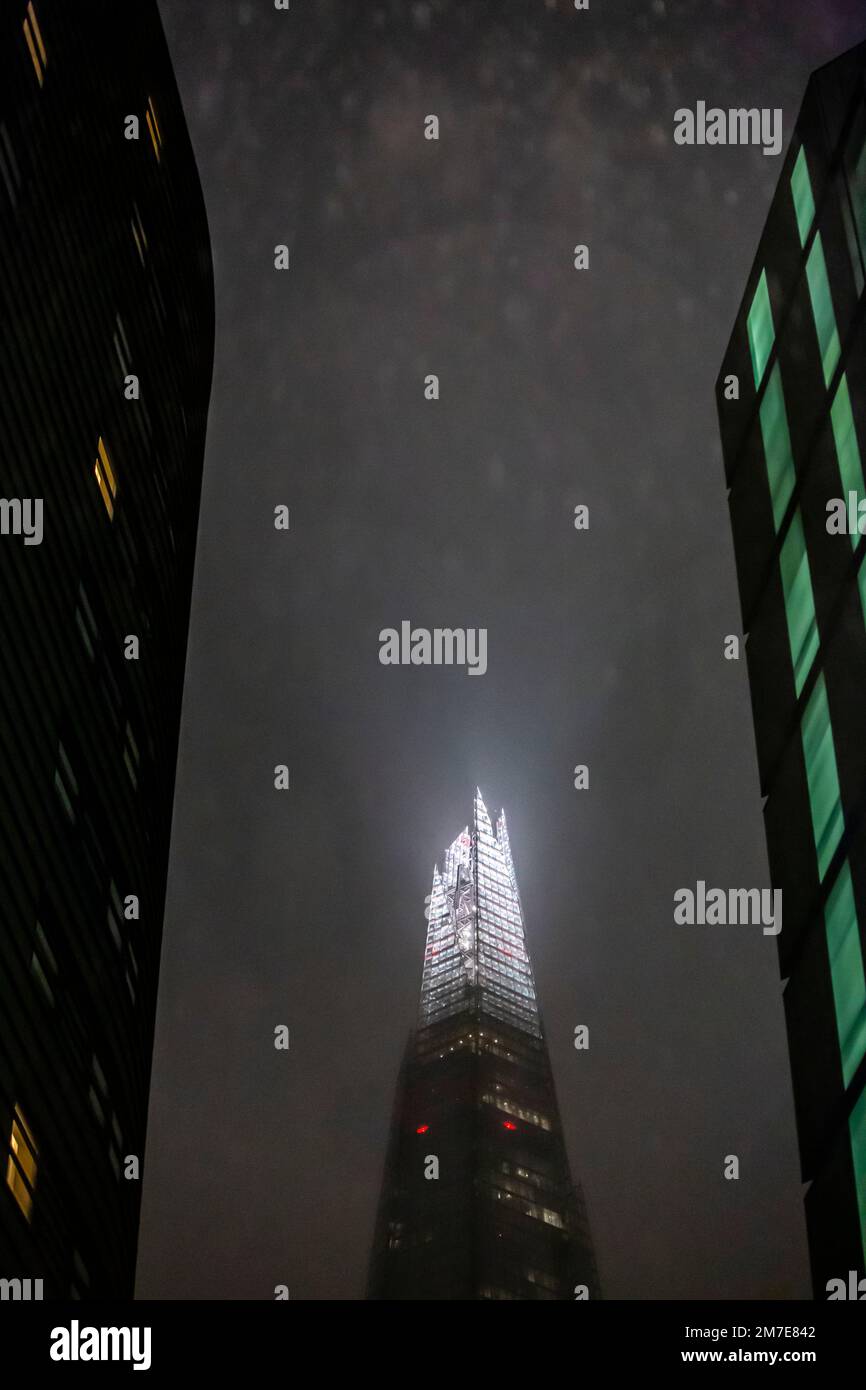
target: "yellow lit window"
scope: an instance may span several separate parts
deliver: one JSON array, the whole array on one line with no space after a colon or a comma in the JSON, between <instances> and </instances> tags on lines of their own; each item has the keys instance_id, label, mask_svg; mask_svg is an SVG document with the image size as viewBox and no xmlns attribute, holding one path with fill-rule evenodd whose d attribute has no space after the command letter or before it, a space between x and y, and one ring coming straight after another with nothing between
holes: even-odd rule
<instances>
[{"instance_id":1,"label":"yellow lit window","mask_svg":"<svg viewBox=\"0 0 866 1390\"><path fill-rule=\"evenodd\" d=\"M161 157L162 137L152 98L148 98L148 108L146 114L146 120L152 143L158 163Z\"/></svg>"},{"instance_id":2,"label":"yellow lit window","mask_svg":"<svg viewBox=\"0 0 866 1390\"><path fill-rule=\"evenodd\" d=\"M9 1145L9 1152L6 1178L7 1184L26 1219L30 1221L32 1215L33 1197L37 1173L37 1150L32 1133L19 1107L16 1104Z\"/></svg>"},{"instance_id":3,"label":"yellow lit window","mask_svg":"<svg viewBox=\"0 0 866 1390\"><path fill-rule=\"evenodd\" d=\"M101 435L98 442L98 455L95 463L94 472L109 518L113 520L114 510L114 501L117 491L116 477L104 442Z\"/></svg>"},{"instance_id":4,"label":"yellow lit window","mask_svg":"<svg viewBox=\"0 0 866 1390\"><path fill-rule=\"evenodd\" d=\"M23 23L23 32L40 87L43 85L45 69L47 62L47 55L33 3L27 4L27 11Z\"/></svg>"}]
</instances>

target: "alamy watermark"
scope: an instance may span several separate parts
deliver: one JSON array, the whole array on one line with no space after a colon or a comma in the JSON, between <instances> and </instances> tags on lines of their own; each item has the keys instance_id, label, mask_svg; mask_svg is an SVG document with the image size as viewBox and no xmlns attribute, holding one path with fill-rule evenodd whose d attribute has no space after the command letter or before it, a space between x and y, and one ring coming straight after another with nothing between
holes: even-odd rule
<instances>
[{"instance_id":1,"label":"alamy watermark","mask_svg":"<svg viewBox=\"0 0 866 1390\"><path fill-rule=\"evenodd\" d=\"M0 535L24 536L24 545L40 545L43 538L43 500L27 498L1 498L0 503Z\"/></svg>"},{"instance_id":2,"label":"alamy watermark","mask_svg":"<svg viewBox=\"0 0 866 1390\"><path fill-rule=\"evenodd\" d=\"M687 888L677 889L674 894L674 920L677 924L698 925L763 925L763 935L778 935L782 928L782 890L733 888L726 890L714 888L707 889L705 881L699 880L694 891Z\"/></svg>"},{"instance_id":3,"label":"alamy watermark","mask_svg":"<svg viewBox=\"0 0 866 1390\"><path fill-rule=\"evenodd\" d=\"M118 1361L131 1362L135 1371L149 1369L151 1365L151 1347L152 1331L150 1327L109 1327L81 1326L78 1320L73 1319L69 1327L58 1326L51 1330L50 1358L55 1361Z\"/></svg>"},{"instance_id":4,"label":"alamy watermark","mask_svg":"<svg viewBox=\"0 0 866 1390\"><path fill-rule=\"evenodd\" d=\"M827 1301L866 1301L866 1278L858 1278L857 1270L849 1270L847 1282L842 1278L834 1278L829 1280L826 1285Z\"/></svg>"},{"instance_id":5,"label":"alamy watermark","mask_svg":"<svg viewBox=\"0 0 866 1390\"><path fill-rule=\"evenodd\" d=\"M484 675L487 669L487 630L483 628L454 629L446 628L425 629L412 627L411 622L403 620L399 630L390 627L379 632L379 662L384 665L443 665L466 666L469 675Z\"/></svg>"},{"instance_id":6,"label":"alamy watermark","mask_svg":"<svg viewBox=\"0 0 866 1390\"><path fill-rule=\"evenodd\" d=\"M782 121L783 113L781 108L734 108L726 110L707 106L706 102L698 100L695 110L681 108L674 112L674 142L679 145L749 145L762 146L764 155L778 155L782 147L783 134Z\"/></svg>"},{"instance_id":7,"label":"alamy watermark","mask_svg":"<svg viewBox=\"0 0 866 1390\"><path fill-rule=\"evenodd\" d=\"M0 1301L43 1301L43 1279L32 1279L28 1277L23 1279L19 1278L0 1278Z\"/></svg>"},{"instance_id":8,"label":"alamy watermark","mask_svg":"<svg viewBox=\"0 0 866 1390\"><path fill-rule=\"evenodd\" d=\"M851 536L866 535L866 498L858 499L857 491L849 490L846 498L831 498L826 504L827 517L826 522L826 532L831 535L847 535Z\"/></svg>"}]
</instances>

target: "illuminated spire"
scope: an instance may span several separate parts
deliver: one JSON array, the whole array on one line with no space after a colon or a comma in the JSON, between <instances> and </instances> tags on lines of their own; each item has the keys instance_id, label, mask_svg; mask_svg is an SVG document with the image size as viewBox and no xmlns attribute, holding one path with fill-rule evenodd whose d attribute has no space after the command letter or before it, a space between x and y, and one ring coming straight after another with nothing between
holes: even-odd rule
<instances>
[{"instance_id":1,"label":"illuminated spire","mask_svg":"<svg viewBox=\"0 0 866 1390\"><path fill-rule=\"evenodd\" d=\"M429 902L427 939L422 980L419 1022L422 1026L466 1009L468 1002L487 1014L541 1036L531 965L526 947L523 916L504 815L500 812L495 831L479 788L475 790L471 834L467 826L446 850L443 871L435 869Z\"/></svg>"}]
</instances>

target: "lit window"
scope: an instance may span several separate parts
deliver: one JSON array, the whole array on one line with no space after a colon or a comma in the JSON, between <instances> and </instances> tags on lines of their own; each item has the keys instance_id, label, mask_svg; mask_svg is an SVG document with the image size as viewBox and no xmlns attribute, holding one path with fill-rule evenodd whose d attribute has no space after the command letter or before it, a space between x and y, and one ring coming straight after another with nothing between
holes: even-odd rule
<instances>
[{"instance_id":1,"label":"lit window","mask_svg":"<svg viewBox=\"0 0 866 1390\"><path fill-rule=\"evenodd\" d=\"M824 914L844 1083L848 1087L866 1051L866 985L858 922L849 863L845 861L829 897Z\"/></svg>"},{"instance_id":2,"label":"lit window","mask_svg":"<svg viewBox=\"0 0 866 1390\"><path fill-rule=\"evenodd\" d=\"M807 259L806 272L822 363L825 385L829 385L840 356L841 350L821 236L819 231L815 237Z\"/></svg>"},{"instance_id":3,"label":"lit window","mask_svg":"<svg viewBox=\"0 0 866 1390\"><path fill-rule=\"evenodd\" d=\"M840 347L821 236L819 231L815 237L807 259L806 272L825 380L825 386L829 384L840 355ZM815 216L815 206L804 149L801 148L791 179L791 189L801 246L805 247Z\"/></svg>"},{"instance_id":4,"label":"lit window","mask_svg":"<svg viewBox=\"0 0 866 1390\"><path fill-rule=\"evenodd\" d=\"M790 181L791 189L801 246L805 246L815 215L815 206L804 146L800 148Z\"/></svg>"},{"instance_id":5,"label":"lit window","mask_svg":"<svg viewBox=\"0 0 866 1390\"><path fill-rule=\"evenodd\" d=\"M856 1189L858 1202L863 1250L866 1256L866 1089L863 1090L850 1115L849 1125Z\"/></svg>"},{"instance_id":6,"label":"lit window","mask_svg":"<svg viewBox=\"0 0 866 1390\"><path fill-rule=\"evenodd\" d=\"M780 554L780 566L796 692L800 694L819 647L819 642L811 577L801 516L799 508L794 515Z\"/></svg>"},{"instance_id":7,"label":"lit window","mask_svg":"<svg viewBox=\"0 0 866 1390\"><path fill-rule=\"evenodd\" d=\"M774 342L774 328L767 281L766 272L762 271L748 316L747 327L754 377L756 388L760 385Z\"/></svg>"},{"instance_id":8,"label":"lit window","mask_svg":"<svg viewBox=\"0 0 866 1390\"><path fill-rule=\"evenodd\" d=\"M16 1105L10 1138L6 1177L7 1185L27 1220L31 1220L34 1192L37 1174L37 1157L38 1153L32 1133L19 1107Z\"/></svg>"},{"instance_id":9,"label":"lit window","mask_svg":"<svg viewBox=\"0 0 866 1390\"><path fill-rule=\"evenodd\" d=\"M94 471L104 503L110 519L113 519L114 511L114 501L117 491L117 484L114 472L104 441L100 435L98 443L98 452L94 467Z\"/></svg>"},{"instance_id":10,"label":"lit window","mask_svg":"<svg viewBox=\"0 0 866 1390\"><path fill-rule=\"evenodd\" d=\"M160 153L162 145L162 138L152 98L148 98L148 108L146 114L146 121L157 162L160 162L161 157Z\"/></svg>"},{"instance_id":11,"label":"lit window","mask_svg":"<svg viewBox=\"0 0 866 1390\"><path fill-rule=\"evenodd\" d=\"M796 477L784 396L779 368L777 363L770 376L760 407L760 424L775 527L779 531L795 485Z\"/></svg>"},{"instance_id":12,"label":"lit window","mask_svg":"<svg viewBox=\"0 0 866 1390\"><path fill-rule=\"evenodd\" d=\"M842 834L844 823L833 737L825 683L823 673L818 679L803 716L801 733L819 874L820 880L824 878Z\"/></svg>"},{"instance_id":13,"label":"lit window","mask_svg":"<svg viewBox=\"0 0 866 1390\"><path fill-rule=\"evenodd\" d=\"M43 85L45 69L47 65L47 54L32 0L27 6L27 10L23 23L23 32L40 87Z\"/></svg>"},{"instance_id":14,"label":"lit window","mask_svg":"<svg viewBox=\"0 0 866 1390\"><path fill-rule=\"evenodd\" d=\"M830 414L835 447L844 494L850 491L855 493L861 501L866 495L866 487L846 374L843 372L833 399ZM863 614L866 619L866 565L861 563L858 570L857 579ZM852 546L856 549L860 536L855 533L850 538Z\"/></svg>"}]
</instances>

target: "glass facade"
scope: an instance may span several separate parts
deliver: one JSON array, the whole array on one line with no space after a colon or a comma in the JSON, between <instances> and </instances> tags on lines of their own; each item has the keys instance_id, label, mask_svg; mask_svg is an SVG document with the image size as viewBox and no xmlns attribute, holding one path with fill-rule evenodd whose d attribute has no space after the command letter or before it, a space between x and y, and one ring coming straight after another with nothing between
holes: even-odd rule
<instances>
[{"instance_id":1,"label":"glass facade","mask_svg":"<svg viewBox=\"0 0 866 1390\"><path fill-rule=\"evenodd\" d=\"M862 452L866 438L866 338L863 270L866 150L866 44L812 75L718 383L717 394L741 599L773 887L782 889L785 925L778 940L798 1123L815 1292L820 1298L828 1280L866 1266L866 1149L863 1121L866 1074L866 762L861 724L866 678L866 542L856 526L856 504L864 495ZM827 530L828 508L841 497L847 510L853 493L855 526L848 537Z\"/></svg>"},{"instance_id":2,"label":"glass facade","mask_svg":"<svg viewBox=\"0 0 866 1390\"><path fill-rule=\"evenodd\" d=\"M155 0L73 5L64 0L9 0L0 7L0 451L6 498L41 499L44 531L37 545L11 533L0 536L0 1125L5 1181L0 1188L0 1275L43 1279L45 1299L132 1297L151 1060L184 664L213 352L213 287L209 235L197 172Z\"/></svg>"},{"instance_id":3,"label":"glass facade","mask_svg":"<svg viewBox=\"0 0 866 1390\"><path fill-rule=\"evenodd\" d=\"M492 823L480 794L476 792L472 823L451 843L433 874L417 1027L410 1038L401 1073L371 1266L370 1297L384 1299L573 1299L584 1295L598 1298L598 1281L582 1194L571 1180L524 931L524 921L504 812Z\"/></svg>"}]
</instances>

